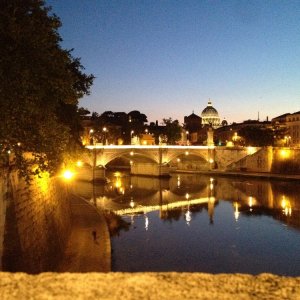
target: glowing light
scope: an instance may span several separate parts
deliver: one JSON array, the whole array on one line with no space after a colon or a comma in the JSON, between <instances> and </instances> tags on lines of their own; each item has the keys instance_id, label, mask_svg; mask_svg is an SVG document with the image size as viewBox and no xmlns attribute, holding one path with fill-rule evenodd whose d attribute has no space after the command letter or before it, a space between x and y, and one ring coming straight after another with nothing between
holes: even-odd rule
<instances>
[{"instance_id":1,"label":"glowing light","mask_svg":"<svg viewBox=\"0 0 300 300\"><path fill-rule=\"evenodd\" d=\"M185 198L188 200L190 197L191 196L187 193L186 192Z\"/></svg>"},{"instance_id":2,"label":"glowing light","mask_svg":"<svg viewBox=\"0 0 300 300\"><path fill-rule=\"evenodd\" d=\"M116 173L115 171L113 175L116 177L120 177L121 175L121 173L117 171Z\"/></svg>"},{"instance_id":3,"label":"glowing light","mask_svg":"<svg viewBox=\"0 0 300 300\"><path fill-rule=\"evenodd\" d=\"M76 164L77 167L82 167L83 166L83 162L81 161L77 161Z\"/></svg>"},{"instance_id":4,"label":"glowing light","mask_svg":"<svg viewBox=\"0 0 300 300\"><path fill-rule=\"evenodd\" d=\"M92 133L95 131L92 129L91 128L89 132Z\"/></svg>"},{"instance_id":5,"label":"glowing light","mask_svg":"<svg viewBox=\"0 0 300 300\"><path fill-rule=\"evenodd\" d=\"M238 221L239 215L240 214L238 208L238 204L236 201L234 204L235 209L234 214L235 220Z\"/></svg>"},{"instance_id":6,"label":"glowing light","mask_svg":"<svg viewBox=\"0 0 300 300\"><path fill-rule=\"evenodd\" d=\"M149 225L149 219L147 215L145 215L145 229L147 232Z\"/></svg>"},{"instance_id":7,"label":"glowing light","mask_svg":"<svg viewBox=\"0 0 300 300\"><path fill-rule=\"evenodd\" d=\"M181 161L180 158L177 158L177 162L180 162Z\"/></svg>"},{"instance_id":8,"label":"glowing light","mask_svg":"<svg viewBox=\"0 0 300 300\"><path fill-rule=\"evenodd\" d=\"M249 198L249 202L247 203L249 203L249 207L252 207L253 205L253 197L250 196Z\"/></svg>"},{"instance_id":9,"label":"glowing light","mask_svg":"<svg viewBox=\"0 0 300 300\"><path fill-rule=\"evenodd\" d=\"M282 210L283 208L283 213L287 216L291 216L292 212L292 210L291 205L289 200L287 200L285 196L282 196L281 204Z\"/></svg>"},{"instance_id":10,"label":"glowing light","mask_svg":"<svg viewBox=\"0 0 300 300\"><path fill-rule=\"evenodd\" d=\"M67 180L71 180L73 178L74 174L73 172L69 170L65 170L63 173L63 177Z\"/></svg>"},{"instance_id":11,"label":"glowing light","mask_svg":"<svg viewBox=\"0 0 300 300\"><path fill-rule=\"evenodd\" d=\"M143 145L147 145L147 141L143 141Z\"/></svg>"},{"instance_id":12,"label":"glowing light","mask_svg":"<svg viewBox=\"0 0 300 300\"><path fill-rule=\"evenodd\" d=\"M133 161L131 159L130 161L130 165L133 165Z\"/></svg>"},{"instance_id":13,"label":"glowing light","mask_svg":"<svg viewBox=\"0 0 300 300\"><path fill-rule=\"evenodd\" d=\"M10 154L11 154L11 150L8 150L7 153Z\"/></svg>"},{"instance_id":14,"label":"glowing light","mask_svg":"<svg viewBox=\"0 0 300 300\"><path fill-rule=\"evenodd\" d=\"M290 151L286 149L282 149L281 151L280 149L280 154L281 158L285 159L289 157L290 155Z\"/></svg>"},{"instance_id":15,"label":"glowing light","mask_svg":"<svg viewBox=\"0 0 300 300\"><path fill-rule=\"evenodd\" d=\"M190 223L192 219L191 214L192 213L188 210L185 214L185 217L187 225L189 225L189 223Z\"/></svg>"},{"instance_id":16,"label":"glowing light","mask_svg":"<svg viewBox=\"0 0 300 300\"><path fill-rule=\"evenodd\" d=\"M189 152L187 151L185 151L185 155L189 155Z\"/></svg>"},{"instance_id":17,"label":"glowing light","mask_svg":"<svg viewBox=\"0 0 300 300\"><path fill-rule=\"evenodd\" d=\"M94 149L178 149L182 150L189 149L202 150L213 149L216 147L214 146L190 146L192 145L187 146L167 145L149 145L145 146L141 145L87 145L86 148L91 150Z\"/></svg>"},{"instance_id":18,"label":"glowing light","mask_svg":"<svg viewBox=\"0 0 300 300\"><path fill-rule=\"evenodd\" d=\"M209 163L213 163L214 161L211 157L209 160Z\"/></svg>"},{"instance_id":19,"label":"glowing light","mask_svg":"<svg viewBox=\"0 0 300 300\"><path fill-rule=\"evenodd\" d=\"M135 204L133 200L133 198L131 198L130 205L131 209L132 208L136 205Z\"/></svg>"},{"instance_id":20,"label":"glowing light","mask_svg":"<svg viewBox=\"0 0 300 300\"><path fill-rule=\"evenodd\" d=\"M19 142L18 141L17 146L21 146L21 143Z\"/></svg>"},{"instance_id":21,"label":"glowing light","mask_svg":"<svg viewBox=\"0 0 300 300\"><path fill-rule=\"evenodd\" d=\"M105 127L103 127L103 132L106 132L107 130L107 128Z\"/></svg>"},{"instance_id":22,"label":"glowing light","mask_svg":"<svg viewBox=\"0 0 300 300\"><path fill-rule=\"evenodd\" d=\"M211 184L214 180L213 178L210 178L210 179Z\"/></svg>"},{"instance_id":23,"label":"glowing light","mask_svg":"<svg viewBox=\"0 0 300 300\"><path fill-rule=\"evenodd\" d=\"M254 154L256 152L254 147L248 146L247 149L247 154L250 155Z\"/></svg>"},{"instance_id":24,"label":"glowing light","mask_svg":"<svg viewBox=\"0 0 300 300\"><path fill-rule=\"evenodd\" d=\"M133 150L132 152L131 150L130 155L133 156L134 154Z\"/></svg>"},{"instance_id":25,"label":"glowing light","mask_svg":"<svg viewBox=\"0 0 300 300\"><path fill-rule=\"evenodd\" d=\"M213 190L214 186L211 182L210 186L210 190Z\"/></svg>"}]
</instances>

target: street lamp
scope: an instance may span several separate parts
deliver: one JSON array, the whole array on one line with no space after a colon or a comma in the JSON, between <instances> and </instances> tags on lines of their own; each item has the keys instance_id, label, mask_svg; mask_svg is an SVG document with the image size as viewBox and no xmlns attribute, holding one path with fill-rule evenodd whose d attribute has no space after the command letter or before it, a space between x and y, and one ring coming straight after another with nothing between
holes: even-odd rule
<instances>
[{"instance_id":1,"label":"street lamp","mask_svg":"<svg viewBox=\"0 0 300 300\"><path fill-rule=\"evenodd\" d=\"M92 129L89 130L90 146L91 145L95 144L94 143L92 135L94 132L94 130Z\"/></svg>"},{"instance_id":2,"label":"street lamp","mask_svg":"<svg viewBox=\"0 0 300 300\"><path fill-rule=\"evenodd\" d=\"M107 131L108 131L106 127L103 127L104 139L104 143L102 143L107 145Z\"/></svg>"},{"instance_id":3,"label":"street lamp","mask_svg":"<svg viewBox=\"0 0 300 300\"><path fill-rule=\"evenodd\" d=\"M188 144L189 146L189 131L186 131L187 146Z\"/></svg>"}]
</instances>

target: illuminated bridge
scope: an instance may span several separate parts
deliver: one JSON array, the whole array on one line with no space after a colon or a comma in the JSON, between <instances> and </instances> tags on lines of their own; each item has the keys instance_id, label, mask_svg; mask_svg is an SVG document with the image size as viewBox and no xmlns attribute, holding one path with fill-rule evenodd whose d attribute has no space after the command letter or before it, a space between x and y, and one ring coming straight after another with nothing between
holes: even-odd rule
<instances>
[{"instance_id":1,"label":"illuminated bridge","mask_svg":"<svg viewBox=\"0 0 300 300\"><path fill-rule=\"evenodd\" d=\"M131 174L139 175L160 176L166 176L170 174L170 171L181 170L200 170L202 171L215 169L222 170L229 170L249 163L255 165L257 158L257 154L260 154L259 160L260 166L267 167L268 163L267 159L266 150L262 148L248 147L226 147L204 146L159 146L137 145L109 145L105 146L101 145L89 146L86 147L86 154L81 157L85 167L80 171L81 175L81 179L89 180L94 179L101 179L105 178L105 169L116 160L121 159L127 163L131 170Z\"/></svg>"}]
</instances>

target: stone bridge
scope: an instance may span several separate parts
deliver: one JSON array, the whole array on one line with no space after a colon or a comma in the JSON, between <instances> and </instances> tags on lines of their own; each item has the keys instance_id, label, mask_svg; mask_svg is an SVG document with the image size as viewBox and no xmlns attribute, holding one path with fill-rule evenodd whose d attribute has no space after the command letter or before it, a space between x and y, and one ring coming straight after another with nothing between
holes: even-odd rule
<instances>
[{"instance_id":1,"label":"stone bridge","mask_svg":"<svg viewBox=\"0 0 300 300\"><path fill-rule=\"evenodd\" d=\"M95 179L105 179L105 169L116 160L121 159L131 168L131 174L155 176L168 176L170 171L190 169L191 170L205 171L214 169L223 170L233 169L237 166L239 162L244 160L248 157L252 157L252 161L257 154L262 152L263 148L247 147L226 147L204 146L153 146L131 145L123 145L119 146L113 145L106 146L100 145L86 147L86 152L81 159L85 166L78 173L80 179L90 180Z\"/></svg>"}]
</instances>

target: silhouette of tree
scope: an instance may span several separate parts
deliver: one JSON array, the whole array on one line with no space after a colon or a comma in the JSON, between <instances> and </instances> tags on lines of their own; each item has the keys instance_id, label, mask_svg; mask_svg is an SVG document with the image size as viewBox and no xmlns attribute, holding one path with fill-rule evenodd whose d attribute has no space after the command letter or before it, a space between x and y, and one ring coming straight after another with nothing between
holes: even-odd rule
<instances>
[{"instance_id":1,"label":"silhouette of tree","mask_svg":"<svg viewBox=\"0 0 300 300\"><path fill-rule=\"evenodd\" d=\"M15 163L20 169L22 174L37 173L46 170L53 174L61 164L65 153L70 151L74 145L79 145L79 136L77 132L79 125L78 100L88 93L94 77L83 73L83 68L79 59L72 56L72 50L61 49L60 43L62 40L58 32L61 23L58 17L50 12L50 8L46 7L43 0L5 0L0 2L0 120L0 153L6 156L8 150L15 158ZM23 156L24 152L32 153L32 161L25 160ZM32 169L29 165L35 165L35 170Z\"/></svg>"}]
</instances>

